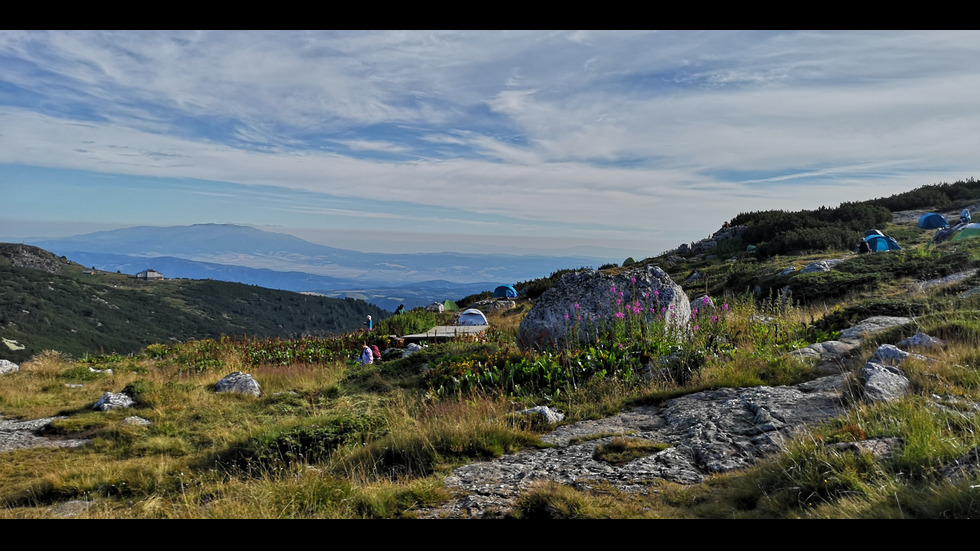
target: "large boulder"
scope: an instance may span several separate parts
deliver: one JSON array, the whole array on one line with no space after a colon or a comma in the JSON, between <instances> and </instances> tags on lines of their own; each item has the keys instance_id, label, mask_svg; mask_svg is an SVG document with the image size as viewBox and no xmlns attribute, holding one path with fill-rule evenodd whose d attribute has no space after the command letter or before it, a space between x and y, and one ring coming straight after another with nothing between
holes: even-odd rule
<instances>
[{"instance_id":1,"label":"large boulder","mask_svg":"<svg viewBox=\"0 0 980 551\"><path fill-rule=\"evenodd\" d=\"M560 347L572 340L587 342L596 338L596 332L621 320L631 321L643 318L650 322L657 316L663 316L667 329L673 331L687 330L691 315L690 303L684 291L660 267L649 266L625 271L617 275L593 270L585 270L565 275L539 298L520 324L517 337L518 344L524 348Z\"/></svg>"},{"instance_id":2,"label":"large boulder","mask_svg":"<svg viewBox=\"0 0 980 551\"><path fill-rule=\"evenodd\" d=\"M258 398L262 394L260 386L256 380L251 375L236 371L224 377L215 384L215 393L221 393L228 392L252 395Z\"/></svg>"}]
</instances>

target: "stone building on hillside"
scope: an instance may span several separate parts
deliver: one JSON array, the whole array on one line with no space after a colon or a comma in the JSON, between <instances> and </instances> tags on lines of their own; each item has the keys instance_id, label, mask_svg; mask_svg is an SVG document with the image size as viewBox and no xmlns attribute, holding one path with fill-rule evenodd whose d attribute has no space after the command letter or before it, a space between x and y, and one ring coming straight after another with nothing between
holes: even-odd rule
<instances>
[{"instance_id":1,"label":"stone building on hillside","mask_svg":"<svg viewBox=\"0 0 980 551\"><path fill-rule=\"evenodd\" d=\"M163 274L157 271L150 269L138 273L135 277L138 279L149 280L160 280L164 279Z\"/></svg>"}]
</instances>

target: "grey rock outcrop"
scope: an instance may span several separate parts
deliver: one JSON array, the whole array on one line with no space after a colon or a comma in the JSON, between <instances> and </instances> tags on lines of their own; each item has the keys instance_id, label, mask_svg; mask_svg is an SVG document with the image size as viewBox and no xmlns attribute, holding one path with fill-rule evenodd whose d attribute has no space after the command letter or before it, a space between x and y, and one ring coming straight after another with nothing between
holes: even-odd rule
<instances>
[{"instance_id":1,"label":"grey rock outcrop","mask_svg":"<svg viewBox=\"0 0 980 551\"><path fill-rule=\"evenodd\" d=\"M67 418L62 416L23 421L9 420L0 417L0 452L41 447L61 448L68 447L78 447L86 444L89 440L75 439L51 438L36 435L39 431L54 421Z\"/></svg>"},{"instance_id":2,"label":"grey rock outcrop","mask_svg":"<svg viewBox=\"0 0 980 551\"><path fill-rule=\"evenodd\" d=\"M838 362L849 355L852 351L860 347L864 340L876 334L891 328L909 324L912 320L906 317L878 316L868 318L841 332L839 340L822 341L793 351L789 354L802 359L814 361L818 367L828 370L836 370L839 366Z\"/></svg>"},{"instance_id":3,"label":"grey rock outcrop","mask_svg":"<svg viewBox=\"0 0 980 551\"><path fill-rule=\"evenodd\" d=\"M908 393L910 381L900 369L871 362L865 365L863 372L865 382L863 387L865 400L869 402L885 402L899 399Z\"/></svg>"},{"instance_id":4,"label":"grey rock outcrop","mask_svg":"<svg viewBox=\"0 0 980 551\"><path fill-rule=\"evenodd\" d=\"M649 311L655 308L657 313L667 308L667 323L670 330L687 329L691 312L688 299L682 288L657 266L623 271L615 276L600 271L588 270L567 274L539 298L520 324L517 337L518 344L524 348L559 347L569 339L584 341L596 338L596 332L614 323L616 314L625 315L624 319L631 320L641 316L656 316ZM624 313L638 303L644 309L642 314Z\"/></svg>"},{"instance_id":5,"label":"grey rock outcrop","mask_svg":"<svg viewBox=\"0 0 980 551\"><path fill-rule=\"evenodd\" d=\"M841 413L841 390L846 382L844 376L831 376L799 385L783 387L727 388L695 393L670 400L662 407L642 407L600 420L590 420L560 427L542 438L553 448L526 450L494 461L470 464L456 469L445 481L448 487L463 491L468 495L436 511L423 511L421 515L483 516L505 508L534 481L551 480L576 486L605 481L625 491L645 492L648 488L642 481L662 479L685 484L700 483L708 475L746 467L779 450L788 437L809 424L825 421ZM622 435L669 445L666 449L619 466L594 459L595 447L612 441L613 435Z\"/></svg>"},{"instance_id":6,"label":"grey rock outcrop","mask_svg":"<svg viewBox=\"0 0 980 551\"><path fill-rule=\"evenodd\" d=\"M3 375L19 371L19 366L11 361L3 359L5 360L0 360L0 375Z\"/></svg>"},{"instance_id":7,"label":"grey rock outcrop","mask_svg":"<svg viewBox=\"0 0 980 551\"><path fill-rule=\"evenodd\" d=\"M106 412L111 410L129 408L134 405L133 399L128 395L124 393L117 393L107 392L102 395L93 407L94 410Z\"/></svg>"},{"instance_id":8,"label":"grey rock outcrop","mask_svg":"<svg viewBox=\"0 0 980 551\"><path fill-rule=\"evenodd\" d=\"M224 377L215 384L215 393L222 393L229 392L250 395L257 397L261 396L261 389L259 384L251 375L236 371Z\"/></svg>"}]
</instances>

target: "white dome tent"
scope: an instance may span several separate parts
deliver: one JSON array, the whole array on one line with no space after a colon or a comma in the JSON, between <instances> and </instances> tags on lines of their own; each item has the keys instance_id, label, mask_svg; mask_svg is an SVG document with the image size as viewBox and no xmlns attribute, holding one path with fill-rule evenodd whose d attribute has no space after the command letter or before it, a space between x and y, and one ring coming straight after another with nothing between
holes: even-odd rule
<instances>
[{"instance_id":1,"label":"white dome tent","mask_svg":"<svg viewBox=\"0 0 980 551\"><path fill-rule=\"evenodd\" d=\"M472 326L489 325L486 316L479 309L470 308L461 313L457 322L457 325L468 325Z\"/></svg>"}]
</instances>

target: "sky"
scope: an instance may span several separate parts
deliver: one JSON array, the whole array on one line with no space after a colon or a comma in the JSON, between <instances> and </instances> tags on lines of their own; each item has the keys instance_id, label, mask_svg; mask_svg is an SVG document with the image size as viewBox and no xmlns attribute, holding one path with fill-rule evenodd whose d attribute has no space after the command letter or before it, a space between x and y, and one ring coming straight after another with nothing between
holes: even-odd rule
<instances>
[{"instance_id":1,"label":"sky","mask_svg":"<svg viewBox=\"0 0 980 551\"><path fill-rule=\"evenodd\" d=\"M647 257L708 236L740 212L774 209L797 210L886 196L925 185L980 177L980 31L0 31L0 241L66 236L134 225L168 226L201 223L235 223L286 233L331 246L377 252L501 252L587 255L615 260Z\"/></svg>"}]
</instances>

